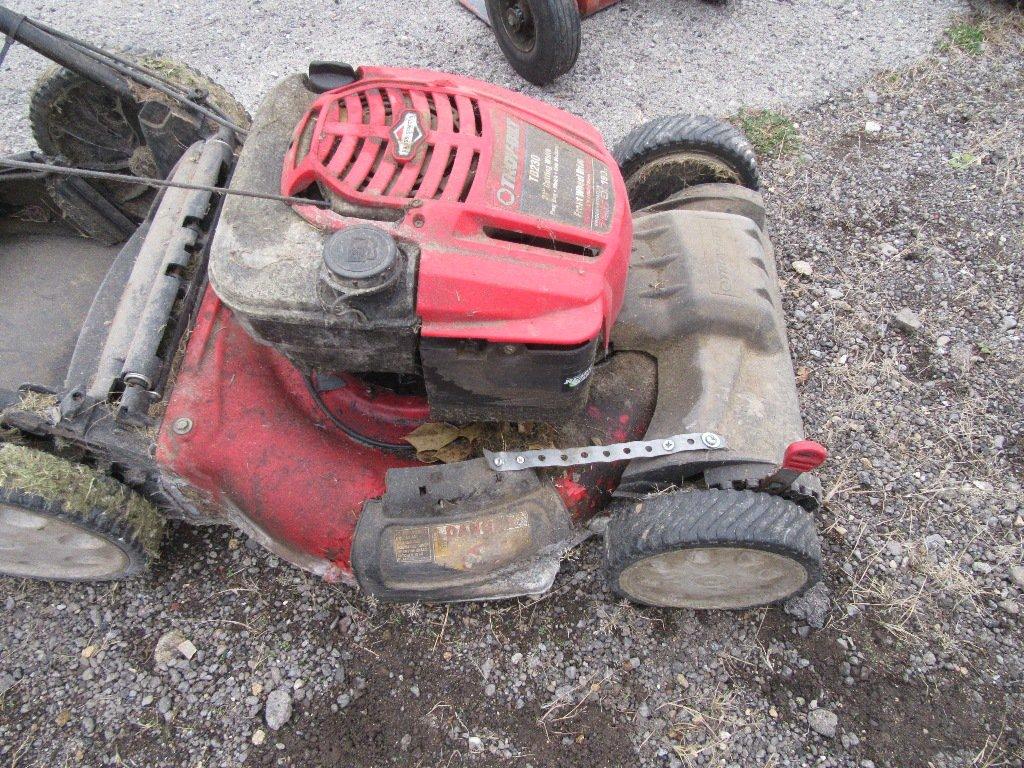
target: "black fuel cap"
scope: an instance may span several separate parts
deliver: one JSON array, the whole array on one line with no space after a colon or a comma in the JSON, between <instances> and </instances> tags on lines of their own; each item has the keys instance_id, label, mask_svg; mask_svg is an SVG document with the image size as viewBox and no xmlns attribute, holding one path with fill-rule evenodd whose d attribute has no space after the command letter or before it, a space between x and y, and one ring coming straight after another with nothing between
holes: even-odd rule
<instances>
[{"instance_id":1,"label":"black fuel cap","mask_svg":"<svg viewBox=\"0 0 1024 768\"><path fill-rule=\"evenodd\" d=\"M367 280L385 275L391 271L398 259L398 247L396 241L388 232L371 225L358 225L334 233L327 240L324 247L324 261L327 268L333 275L344 280Z\"/></svg>"}]
</instances>

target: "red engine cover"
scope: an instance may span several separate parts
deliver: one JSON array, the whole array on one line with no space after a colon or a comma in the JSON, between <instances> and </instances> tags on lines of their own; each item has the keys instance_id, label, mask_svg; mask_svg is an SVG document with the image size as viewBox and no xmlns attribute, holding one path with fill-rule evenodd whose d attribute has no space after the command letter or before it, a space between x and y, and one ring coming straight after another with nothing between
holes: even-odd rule
<instances>
[{"instance_id":1,"label":"red engine cover","mask_svg":"<svg viewBox=\"0 0 1024 768\"><path fill-rule=\"evenodd\" d=\"M299 123L285 161L281 193L299 196L317 184L322 194L350 206L393 209L398 221L382 224L397 237L421 246L416 305L424 336L574 346L608 332L621 306L633 232L626 193L618 168L596 130L575 116L502 88L466 78L417 70L362 68L355 83L321 95ZM299 214L318 227L336 229L365 222L365 218L310 206L295 206Z\"/></svg>"}]
</instances>

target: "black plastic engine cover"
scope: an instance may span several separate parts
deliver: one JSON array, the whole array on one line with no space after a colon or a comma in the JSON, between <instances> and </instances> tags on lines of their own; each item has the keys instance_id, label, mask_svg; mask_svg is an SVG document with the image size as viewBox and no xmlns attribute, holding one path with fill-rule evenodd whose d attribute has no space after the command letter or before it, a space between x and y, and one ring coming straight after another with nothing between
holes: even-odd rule
<instances>
[{"instance_id":1,"label":"black plastic engine cover","mask_svg":"<svg viewBox=\"0 0 1024 768\"><path fill-rule=\"evenodd\" d=\"M587 402L599 339L571 348L507 344L497 344L468 340L423 338L419 345L431 416L435 420L462 423L476 421L542 421L550 423L563 423L581 410Z\"/></svg>"},{"instance_id":2,"label":"black plastic engine cover","mask_svg":"<svg viewBox=\"0 0 1024 768\"><path fill-rule=\"evenodd\" d=\"M333 234L311 226L279 201L233 196L226 199L211 250L209 272L212 287L257 340L275 347L303 370L399 373L418 372L416 347L420 323L415 314L415 280L419 251L412 243L395 243L394 260L386 258L366 275L359 277L359 262L368 258L364 244L349 243L349 268L337 280L324 273L331 256ZM257 113L231 180L232 187L277 194L280 188L280 159L287 152L295 122L317 95L303 87L303 76L297 75L278 83Z\"/></svg>"}]
</instances>

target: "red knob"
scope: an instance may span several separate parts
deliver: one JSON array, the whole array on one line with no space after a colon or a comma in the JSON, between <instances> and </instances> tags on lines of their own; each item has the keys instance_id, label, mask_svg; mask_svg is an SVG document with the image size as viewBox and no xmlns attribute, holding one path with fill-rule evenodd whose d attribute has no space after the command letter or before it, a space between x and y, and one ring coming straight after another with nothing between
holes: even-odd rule
<instances>
[{"instance_id":1,"label":"red knob","mask_svg":"<svg viewBox=\"0 0 1024 768\"><path fill-rule=\"evenodd\" d=\"M821 465L828 457L828 453L825 447L816 442L809 440L802 440L790 444L785 451L782 468L797 471L802 473L812 471Z\"/></svg>"}]
</instances>

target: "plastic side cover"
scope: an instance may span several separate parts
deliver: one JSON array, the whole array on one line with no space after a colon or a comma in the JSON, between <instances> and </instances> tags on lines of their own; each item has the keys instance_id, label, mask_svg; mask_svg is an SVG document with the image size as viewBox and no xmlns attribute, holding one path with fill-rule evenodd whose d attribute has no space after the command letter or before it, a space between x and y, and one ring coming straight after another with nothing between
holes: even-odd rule
<instances>
[{"instance_id":1,"label":"plastic side cover","mask_svg":"<svg viewBox=\"0 0 1024 768\"><path fill-rule=\"evenodd\" d=\"M502 598L546 592L559 569L560 558L572 535L568 512L551 483L541 482L533 471L506 477L490 471L482 459L454 464L391 470L387 477L387 492L379 499L365 503L353 543L352 562L360 586L375 597L390 600L460 601Z\"/></svg>"},{"instance_id":2,"label":"plastic side cover","mask_svg":"<svg viewBox=\"0 0 1024 768\"><path fill-rule=\"evenodd\" d=\"M658 359L658 402L646 438L700 429L726 436L730 449L706 456L698 452L630 464L622 481L626 487L642 482L676 482L710 467L736 463L760 463L777 467L788 444L804 437L772 249L757 221L763 219L759 195L737 187L728 193L713 188L698 201L677 200L678 209L638 214L635 223L634 251L624 307L611 337L615 348L645 351ZM691 194L703 193L699 186Z\"/></svg>"}]
</instances>

